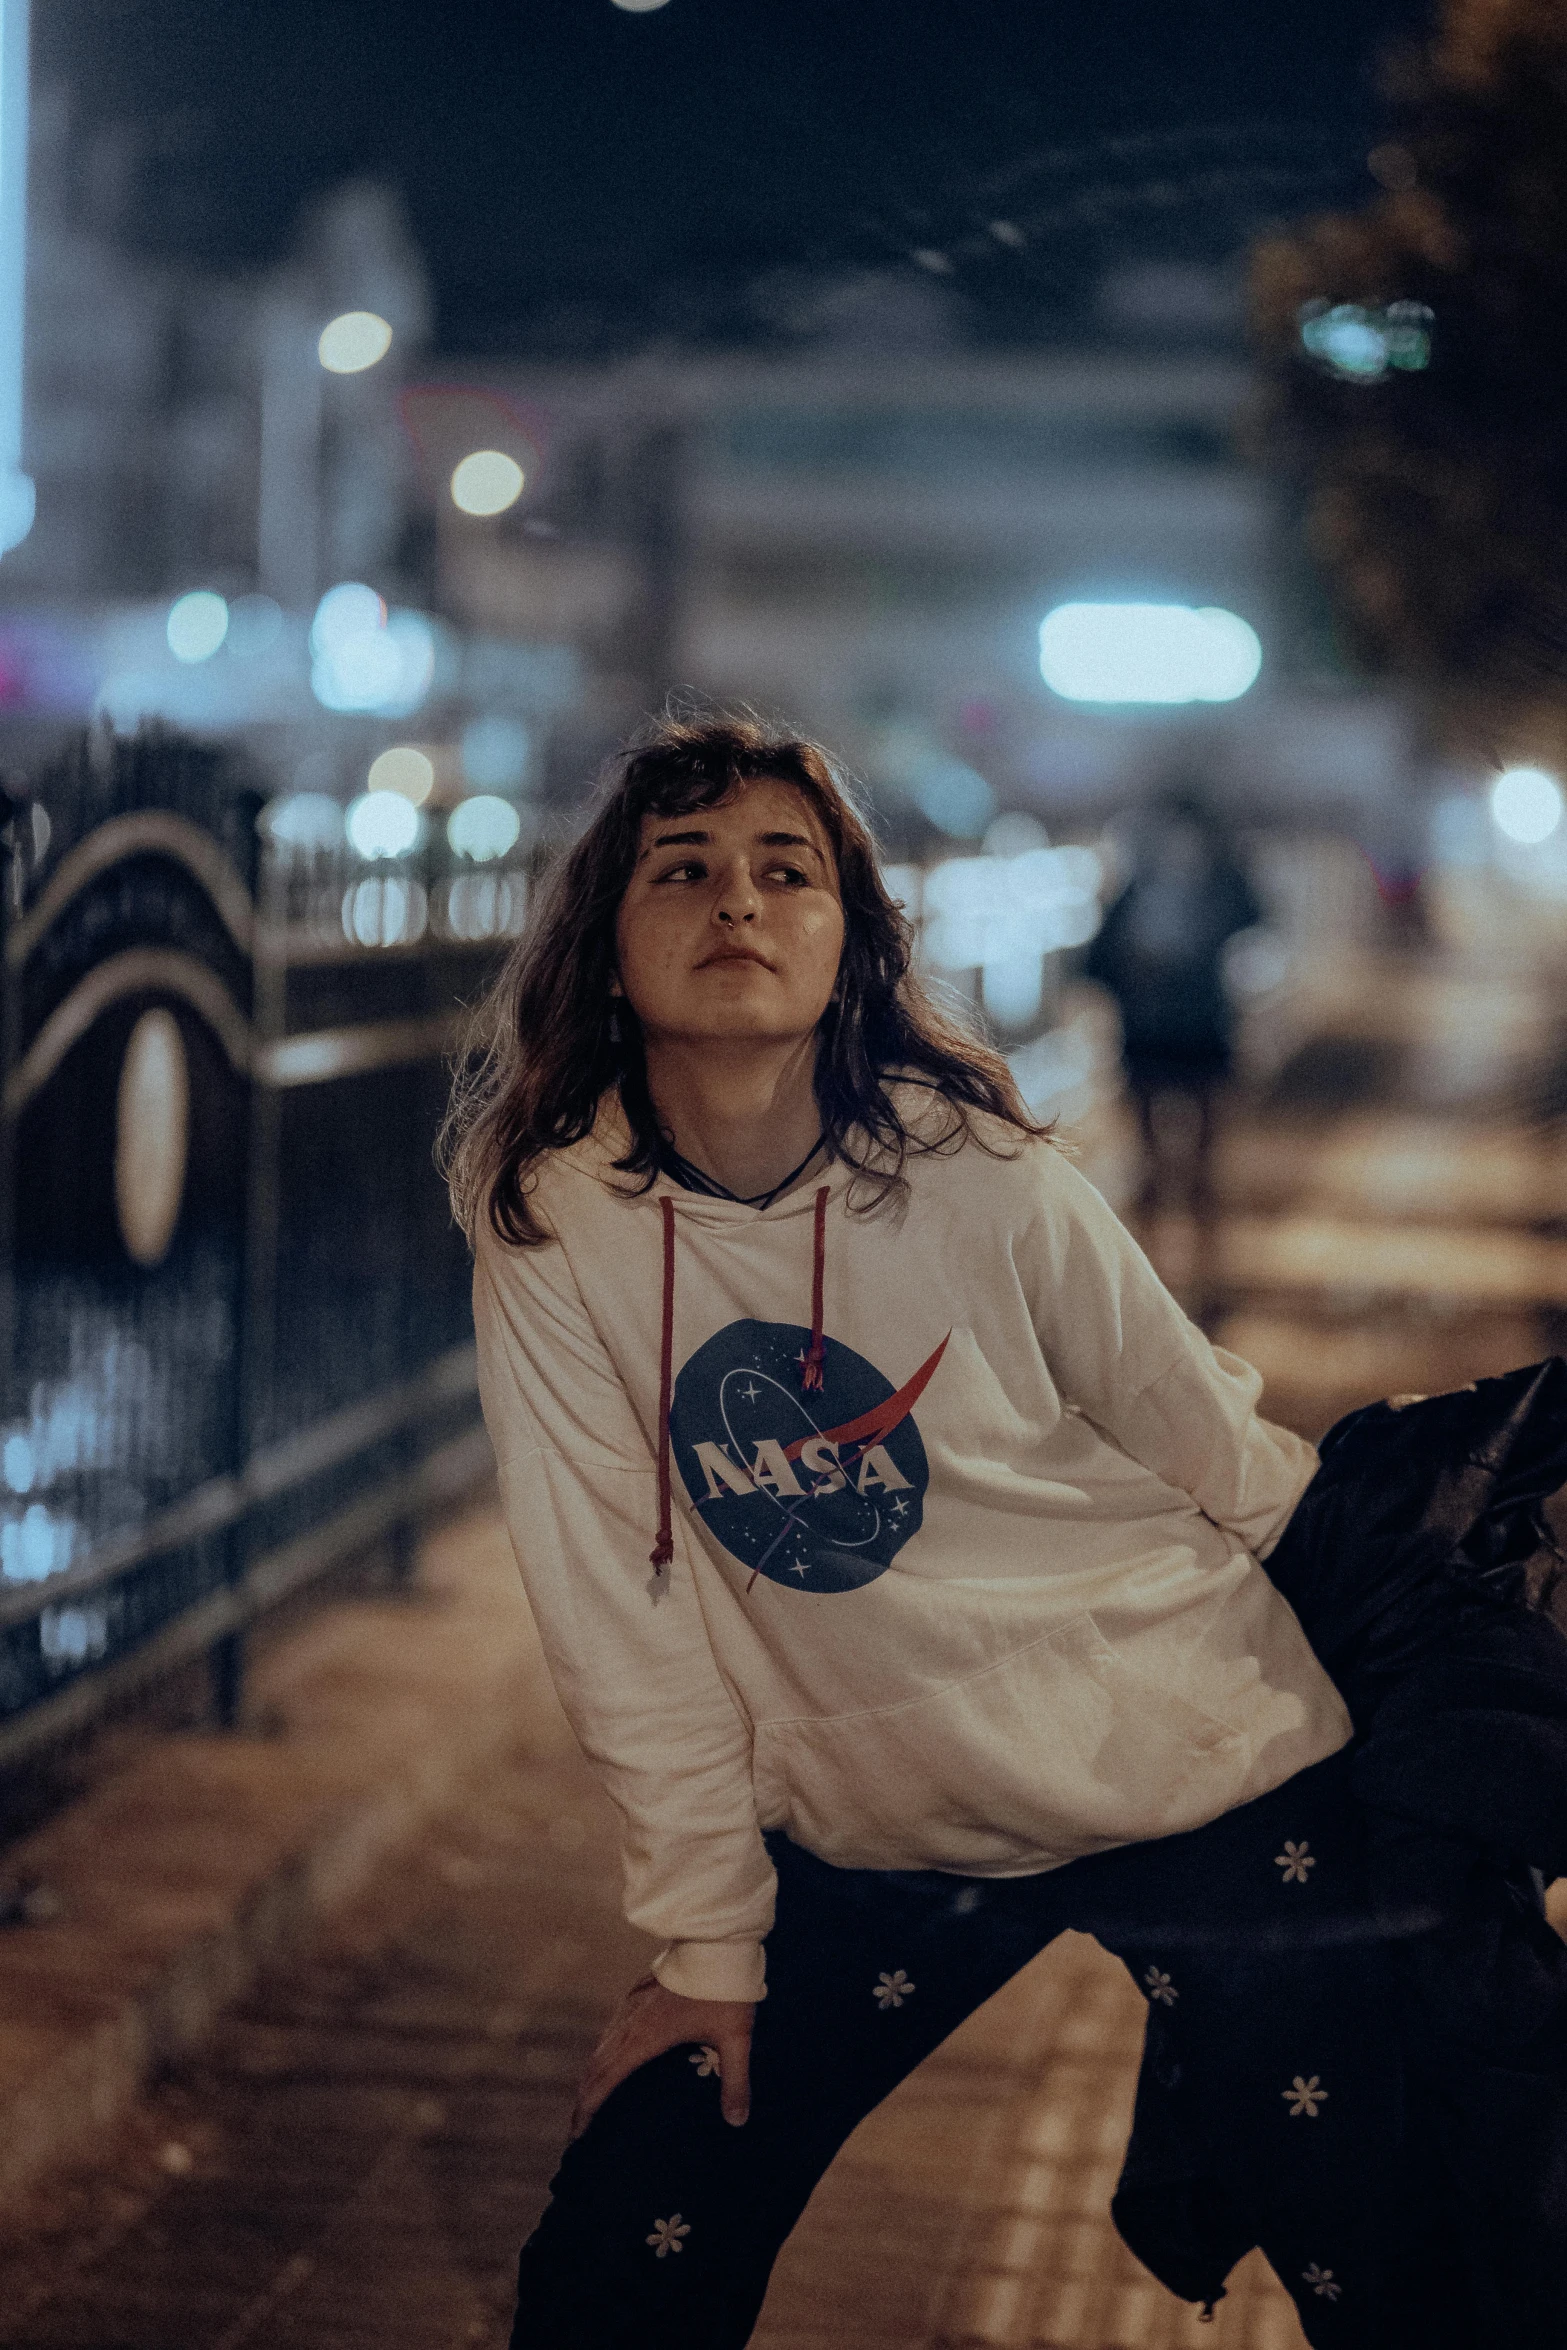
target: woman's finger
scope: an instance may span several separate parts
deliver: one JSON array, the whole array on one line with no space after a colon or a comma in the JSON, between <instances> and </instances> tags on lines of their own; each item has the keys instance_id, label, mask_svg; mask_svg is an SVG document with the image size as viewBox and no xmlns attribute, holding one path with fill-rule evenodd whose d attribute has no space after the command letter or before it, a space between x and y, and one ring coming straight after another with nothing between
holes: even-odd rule
<instances>
[{"instance_id":1,"label":"woman's finger","mask_svg":"<svg viewBox=\"0 0 1567 2350\"><path fill-rule=\"evenodd\" d=\"M580 2086L572 2118L571 2137L579 2137L614 2089L642 2066L675 2046L709 2044L719 2055L721 2112L735 2126L745 2123L750 2110L749 2055L754 2009L747 2003L696 2003L666 1993L650 1978L636 1985L593 2051Z\"/></svg>"},{"instance_id":2,"label":"woman's finger","mask_svg":"<svg viewBox=\"0 0 1567 2350\"><path fill-rule=\"evenodd\" d=\"M644 1986L638 1984L594 2050L579 2090L570 2133L577 2137L615 2088L643 2065L676 2043L678 2038L667 2029L662 2030L637 1996Z\"/></svg>"}]
</instances>

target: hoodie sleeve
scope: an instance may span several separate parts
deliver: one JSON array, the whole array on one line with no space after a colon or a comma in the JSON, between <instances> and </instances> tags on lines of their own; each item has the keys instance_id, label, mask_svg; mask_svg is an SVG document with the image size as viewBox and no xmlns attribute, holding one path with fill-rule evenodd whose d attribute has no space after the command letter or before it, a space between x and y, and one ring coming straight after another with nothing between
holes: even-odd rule
<instances>
[{"instance_id":1,"label":"hoodie sleeve","mask_svg":"<svg viewBox=\"0 0 1567 2350\"><path fill-rule=\"evenodd\" d=\"M648 1553L657 1516L656 1469L649 1446L556 1245L507 1250L486 1235L479 1245L473 1290L482 1403L496 1458L507 1526L554 1683L572 1727L620 1815L627 1918L666 1943L653 1968L664 1986L689 1997L753 2001L763 1995L762 1940L772 1924L775 1882L754 1809L750 1731L718 1672L699 1605L681 1515L676 1513L674 1558L655 1603Z\"/></svg>"},{"instance_id":2,"label":"hoodie sleeve","mask_svg":"<svg viewBox=\"0 0 1567 2350\"><path fill-rule=\"evenodd\" d=\"M1018 1255L1041 1345L1059 1392L1135 1459L1193 1499L1211 1520L1233 1534L1255 1557L1267 1556L1317 1467L1311 1445L1257 1415L1262 1377L1240 1358L1213 1346L1178 1306L1130 1235L1097 1192L1064 1158L1054 1154L1040 1216L1021 1237Z\"/></svg>"}]
</instances>

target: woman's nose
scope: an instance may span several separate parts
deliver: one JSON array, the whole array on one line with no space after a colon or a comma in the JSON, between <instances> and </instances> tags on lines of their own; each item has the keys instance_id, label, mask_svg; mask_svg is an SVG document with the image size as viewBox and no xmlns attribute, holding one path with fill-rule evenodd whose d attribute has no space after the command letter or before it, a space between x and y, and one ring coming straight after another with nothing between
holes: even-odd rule
<instances>
[{"instance_id":1,"label":"woman's nose","mask_svg":"<svg viewBox=\"0 0 1567 2350\"><path fill-rule=\"evenodd\" d=\"M748 870L737 867L721 875L714 905L714 918L721 924L731 926L756 919L757 895Z\"/></svg>"}]
</instances>

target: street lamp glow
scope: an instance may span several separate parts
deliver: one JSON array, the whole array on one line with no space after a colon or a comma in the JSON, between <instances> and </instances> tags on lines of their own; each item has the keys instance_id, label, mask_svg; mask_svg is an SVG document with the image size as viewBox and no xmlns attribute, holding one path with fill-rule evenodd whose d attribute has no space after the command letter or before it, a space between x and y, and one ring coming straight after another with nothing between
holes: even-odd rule
<instances>
[{"instance_id":1,"label":"street lamp glow","mask_svg":"<svg viewBox=\"0 0 1567 2350\"><path fill-rule=\"evenodd\" d=\"M318 354L322 367L335 374L352 374L364 371L378 363L389 350L394 332L386 320L369 311L351 311L334 318L321 332L318 342Z\"/></svg>"},{"instance_id":2,"label":"street lamp glow","mask_svg":"<svg viewBox=\"0 0 1567 2350\"><path fill-rule=\"evenodd\" d=\"M666 5L668 0L611 0L614 6L628 13L649 13Z\"/></svg>"},{"instance_id":3,"label":"street lamp glow","mask_svg":"<svg viewBox=\"0 0 1567 2350\"><path fill-rule=\"evenodd\" d=\"M525 478L521 466L510 456L496 450L482 450L468 454L456 467L451 478L451 493L453 501L461 511L476 516L489 516L500 513L512 505L521 493Z\"/></svg>"},{"instance_id":4,"label":"street lamp glow","mask_svg":"<svg viewBox=\"0 0 1567 2350\"><path fill-rule=\"evenodd\" d=\"M517 809L509 801L494 795L476 795L458 803L447 822L448 842L454 852L478 862L489 862L506 855L518 840L521 827Z\"/></svg>"},{"instance_id":5,"label":"street lamp glow","mask_svg":"<svg viewBox=\"0 0 1567 2350\"><path fill-rule=\"evenodd\" d=\"M434 789L435 768L427 755L415 747L404 745L386 749L372 763L367 774L367 789L370 793L393 792L403 797L416 807L423 805Z\"/></svg>"},{"instance_id":6,"label":"street lamp glow","mask_svg":"<svg viewBox=\"0 0 1567 2350\"><path fill-rule=\"evenodd\" d=\"M212 591L194 591L178 598L171 607L166 620L166 637L171 653L183 664L197 664L215 656L227 636L229 625L229 608L224 598Z\"/></svg>"},{"instance_id":7,"label":"street lamp glow","mask_svg":"<svg viewBox=\"0 0 1567 2350\"><path fill-rule=\"evenodd\" d=\"M1222 608L1156 604L1073 602L1056 607L1040 626L1040 669L1046 685L1064 698L1081 702L1162 704L1221 703L1237 699L1253 685L1263 662L1260 642L1248 623Z\"/></svg>"},{"instance_id":8,"label":"street lamp glow","mask_svg":"<svg viewBox=\"0 0 1567 2350\"><path fill-rule=\"evenodd\" d=\"M370 790L350 803L346 816L346 828L350 844L360 857L369 860L397 857L407 854L418 842L422 826L418 811L409 799L396 791Z\"/></svg>"},{"instance_id":9,"label":"street lamp glow","mask_svg":"<svg viewBox=\"0 0 1567 2350\"><path fill-rule=\"evenodd\" d=\"M1493 822L1506 839L1518 845L1538 845L1556 831L1562 820L1565 803L1561 786L1547 771L1525 765L1507 769L1496 777L1490 793L1490 808Z\"/></svg>"}]
</instances>

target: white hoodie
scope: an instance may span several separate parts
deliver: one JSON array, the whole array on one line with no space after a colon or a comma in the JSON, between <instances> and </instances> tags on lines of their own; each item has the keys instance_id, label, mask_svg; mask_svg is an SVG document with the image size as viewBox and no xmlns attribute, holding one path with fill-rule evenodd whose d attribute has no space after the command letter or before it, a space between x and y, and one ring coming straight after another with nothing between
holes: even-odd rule
<instances>
[{"instance_id":1,"label":"white hoodie","mask_svg":"<svg viewBox=\"0 0 1567 2350\"><path fill-rule=\"evenodd\" d=\"M981 1118L978 1142L910 1158L906 1208L856 1213L842 1166L762 1210L690 1193L663 1180L636 1196L610 1164L625 1146L618 1108L590 1139L543 1161L534 1201L552 1239L527 1249L480 1237L474 1286L482 1392L511 1537L562 1703L622 1817L628 1917L669 1944L654 1965L665 1986L695 1998L760 1997L775 1885L761 1830L777 1828L834 1865L1009 1876L1046 1870L1087 1852L1199 1826L1341 1747L1351 1723L1287 1605L1258 1566L1316 1468L1310 1446L1256 1416L1260 1377L1189 1323L1112 1212L1057 1148ZM669 1416L673 1555L658 1568L661 1358L674 1376ZM814 1257L825 1347L820 1391L809 1388ZM929 1122L931 1107L910 1089L904 1115Z\"/></svg>"}]
</instances>

